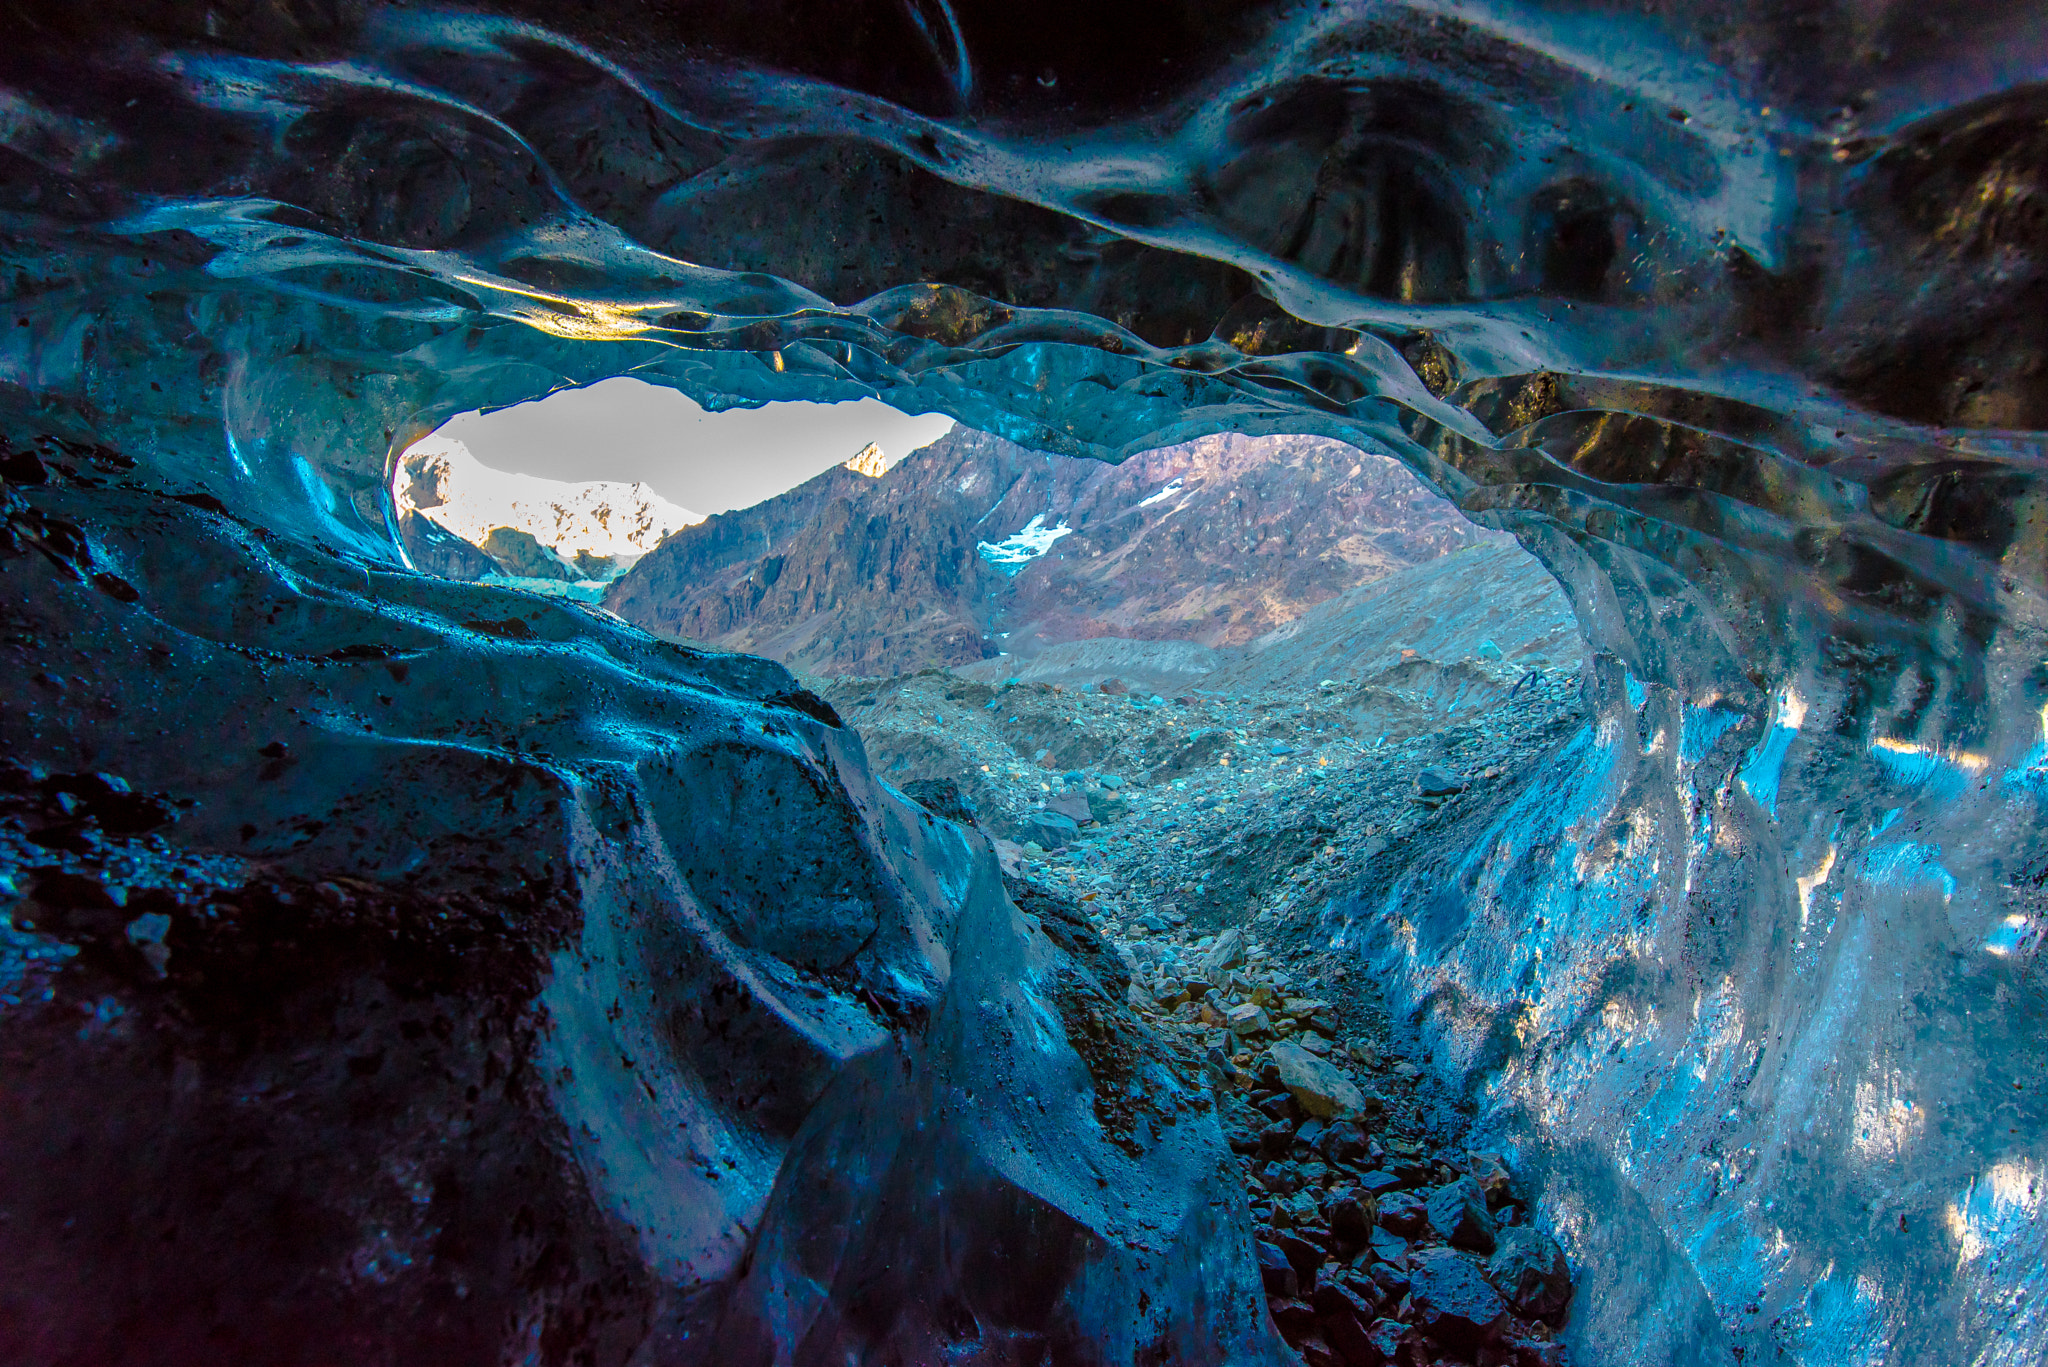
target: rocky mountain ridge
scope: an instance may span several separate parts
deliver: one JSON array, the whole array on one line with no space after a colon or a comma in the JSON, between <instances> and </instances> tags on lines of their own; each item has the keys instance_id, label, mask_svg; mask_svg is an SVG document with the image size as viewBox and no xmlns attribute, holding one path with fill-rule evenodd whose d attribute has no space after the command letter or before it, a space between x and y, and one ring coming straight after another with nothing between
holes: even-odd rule
<instances>
[{"instance_id":1,"label":"rocky mountain ridge","mask_svg":"<svg viewBox=\"0 0 2048 1367\"><path fill-rule=\"evenodd\" d=\"M840 467L752 508L711 518L669 538L606 592L606 607L658 634L763 654L812 674L882 675L1009 656L1027 660L1046 644L1106 637L1241 646L1344 591L1463 546L1494 539L1390 460L1321 438L1214 436L1136 456L1119 467L1034 452L988 434L958 429L875 477Z\"/></svg>"}]
</instances>

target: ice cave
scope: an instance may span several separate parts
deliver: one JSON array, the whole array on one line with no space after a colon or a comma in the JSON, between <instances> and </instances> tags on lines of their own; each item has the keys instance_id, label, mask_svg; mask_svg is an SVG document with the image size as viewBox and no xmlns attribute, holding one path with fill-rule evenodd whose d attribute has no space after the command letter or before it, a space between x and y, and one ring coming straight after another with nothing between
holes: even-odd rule
<instances>
[{"instance_id":1,"label":"ice cave","mask_svg":"<svg viewBox=\"0 0 2048 1367\"><path fill-rule=\"evenodd\" d=\"M2018 1366L2048 1360L2045 932L2048 788L2048 10L2024 2L1477 0L737 3L23 0L0 69L0 406L0 1364L1121 1364ZM1275 897L1333 983L1374 993L1406 1062L1378 1082L1295 1007L1259 1050L1193 1048L1213 1008L1268 1022L1275 994L1236 1000L1233 911L1208 898L1201 965L1110 944L1097 903L1032 892L966 806L910 779L868 692L823 693L769 654L838 645L736 637L735 594L774 595L864 536L1018 596L1049 563L1116 546L1043 500L924 544L879 516L758 562L679 626L591 552L574 595L432 569L403 523L451 496L402 457L449 419L620 376L679 390L708 410L865 399L958 420L959 497L988 462L1093 491L1096 468L1147 519L1193 498L1196 462L1279 441L1337 486L1385 467L1458 514L1429 602L1555 595L1571 631L1486 643L1555 725L1481 773L1420 771L1382 835L1342 826L1299 852L1329 895ZM1113 806L1252 845L1235 812L1310 784L1364 626L1315 658L1332 682L1272 735L1169 681L1057 697L1175 732L1190 764L1264 766L1223 804L1172 775L1059 800L1061 722L1021 753L1045 850ZM1299 1158L1325 1200L1245 1182L1241 1117L1252 1099ZM1054 686L993 678L959 715L1022 730ZM1422 1155L1393 1122L1426 1094L1460 1127L1457 1148ZM708 572L653 522L637 554L687 588ZM1271 629L1203 603L1219 625L1175 660ZM994 622L921 641L993 657ZM827 478L881 489L879 458ZM1106 837L1136 861L1170 843Z\"/></svg>"}]
</instances>

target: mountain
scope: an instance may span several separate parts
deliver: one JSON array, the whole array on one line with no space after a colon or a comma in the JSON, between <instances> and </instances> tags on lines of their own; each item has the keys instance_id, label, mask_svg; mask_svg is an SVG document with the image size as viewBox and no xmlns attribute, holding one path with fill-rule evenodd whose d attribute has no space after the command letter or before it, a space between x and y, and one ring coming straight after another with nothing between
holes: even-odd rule
<instances>
[{"instance_id":1,"label":"mountain","mask_svg":"<svg viewBox=\"0 0 2048 1367\"><path fill-rule=\"evenodd\" d=\"M613 481L566 482L496 470L482 464L460 441L430 437L412 446L401 459L394 489L402 535L417 567L448 578L473 579L496 576L546 581L608 581L674 531L701 521L701 516L666 500L644 483Z\"/></svg>"},{"instance_id":2,"label":"mountain","mask_svg":"<svg viewBox=\"0 0 2048 1367\"><path fill-rule=\"evenodd\" d=\"M1477 528L1393 461L1321 438L1213 436L1138 456L1117 467L1030 451L992 435L958 428L878 475L841 466L750 509L719 515L670 536L606 591L608 608L657 633L765 655L817 674L890 674L999 657L1030 658L1047 644L1105 637L1242 646L1342 592L1461 547L1503 538Z\"/></svg>"}]
</instances>

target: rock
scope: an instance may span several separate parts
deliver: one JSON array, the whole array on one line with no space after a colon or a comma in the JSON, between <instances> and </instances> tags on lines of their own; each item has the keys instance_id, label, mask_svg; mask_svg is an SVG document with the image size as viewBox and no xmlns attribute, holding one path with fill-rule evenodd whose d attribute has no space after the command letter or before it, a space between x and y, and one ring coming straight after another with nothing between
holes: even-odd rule
<instances>
[{"instance_id":1,"label":"rock","mask_svg":"<svg viewBox=\"0 0 2048 1367\"><path fill-rule=\"evenodd\" d=\"M1471 1260L1453 1251L1432 1249L1413 1254L1409 1295L1415 1325L1445 1347L1469 1354L1497 1335L1507 1316L1506 1304Z\"/></svg>"},{"instance_id":2,"label":"rock","mask_svg":"<svg viewBox=\"0 0 2048 1367\"><path fill-rule=\"evenodd\" d=\"M1202 957L1198 966L1203 977L1210 982L1225 982L1230 971L1245 961L1245 951L1242 933L1237 928L1231 928L1219 935Z\"/></svg>"},{"instance_id":3,"label":"rock","mask_svg":"<svg viewBox=\"0 0 2048 1367\"><path fill-rule=\"evenodd\" d=\"M1021 823L1021 832L1030 843L1035 843L1047 850L1058 849L1075 839L1079 833L1078 824L1069 817L1048 808L1036 810L1026 815Z\"/></svg>"},{"instance_id":4,"label":"rock","mask_svg":"<svg viewBox=\"0 0 2048 1367\"><path fill-rule=\"evenodd\" d=\"M1406 1185L1402 1179L1392 1173L1382 1169L1376 1169L1364 1173L1359 1180L1360 1189L1374 1195L1384 1197L1384 1193L1395 1191Z\"/></svg>"},{"instance_id":5,"label":"rock","mask_svg":"<svg viewBox=\"0 0 2048 1367\"><path fill-rule=\"evenodd\" d=\"M963 792L958 783L950 779L931 778L911 781L903 784L901 790L905 795L934 815L966 827L973 827L976 821L976 810L970 798Z\"/></svg>"},{"instance_id":6,"label":"rock","mask_svg":"<svg viewBox=\"0 0 2048 1367\"><path fill-rule=\"evenodd\" d=\"M1411 1246L1409 1241L1381 1227L1376 1227L1370 1236L1370 1247L1374 1257L1385 1262L1392 1262L1406 1256Z\"/></svg>"},{"instance_id":7,"label":"rock","mask_svg":"<svg viewBox=\"0 0 2048 1367\"><path fill-rule=\"evenodd\" d=\"M1405 1238L1412 1238L1421 1233L1428 1222L1427 1205L1412 1193L1392 1190L1377 1201L1377 1225Z\"/></svg>"},{"instance_id":8,"label":"rock","mask_svg":"<svg viewBox=\"0 0 2048 1367\"><path fill-rule=\"evenodd\" d=\"M1325 1207L1324 1214L1333 1235L1348 1245L1355 1247L1368 1246L1378 1217L1378 1204L1372 1196L1352 1190L1332 1198Z\"/></svg>"},{"instance_id":9,"label":"rock","mask_svg":"<svg viewBox=\"0 0 2048 1367\"><path fill-rule=\"evenodd\" d=\"M1379 1319L1367 1327L1367 1336L1373 1350L1379 1354L1381 1363L1391 1363L1397 1360L1402 1342L1408 1337L1410 1332L1407 1326L1393 1319Z\"/></svg>"},{"instance_id":10,"label":"rock","mask_svg":"<svg viewBox=\"0 0 2048 1367\"><path fill-rule=\"evenodd\" d=\"M1354 1317L1347 1319L1333 1317L1322 1321L1323 1335L1346 1367L1387 1367L1396 1360L1384 1351L1369 1330Z\"/></svg>"},{"instance_id":11,"label":"rock","mask_svg":"<svg viewBox=\"0 0 2048 1367\"><path fill-rule=\"evenodd\" d=\"M1375 1303L1341 1283L1328 1282L1315 1289L1311 1304L1317 1315L1322 1336L1336 1351L1340 1359L1349 1367L1365 1364L1369 1367L1381 1367L1385 1360L1373 1345L1364 1327L1373 1322L1376 1311Z\"/></svg>"},{"instance_id":12,"label":"rock","mask_svg":"<svg viewBox=\"0 0 2048 1367\"><path fill-rule=\"evenodd\" d=\"M1224 1017L1224 1025L1237 1036L1247 1037L1272 1033L1272 1023L1264 1009L1250 1003L1244 1003L1229 1010Z\"/></svg>"},{"instance_id":13,"label":"rock","mask_svg":"<svg viewBox=\"0 0 2048 1367\"><path fill-rule=\"evenodd\" d=\"M1317 1329L1317 1319L1313 1308L1304 1302L1289 1298L1271 1302L1270 1309L1275 1324L1290 1343L1296 1343Z\"/></svg>"},{"instance_id":14,"label":"rock","mask_svg":"<svg viewBox=\"0 0 2048 1367\"><path fill-rule=\"evenodd\" d=\"M1444 798L1463 791L1466 785L1446 768L1432 765L1424 768L1417 773L1415 781L1418 794L1425 798Z\"/></svg>"},{"instance_id":15,"label":"rock","mask_svg":"<svg viewBox=\"0 0 2048 1367\"><path fill-rule=\"evenodd\" d=\"M1047 799L1045 810L1067 818L1075 824L1077 830L1080 823L1094 819L1085 794L1073 790L1053 795Z\"/></svg>"},{"instance_id":16,"label":"rock","mask_svg":"<svg viewBox=\"0 0 2048 1367\"><path fill-rule=\"evenodd\" d=\"M1260 1241L1256 1247L1257 1260L1263 1286L1268 1296L1293 1300L1299 1293L1299 1276L1284 1251L1270 1242Z\"/></svg>"},{"instance_id":17,"label":"rock","mask_svg":"<svg viewBox=\"0 0 2048 1367\"><path fill-rule=\"evenodd\" d=\"M1442 1239L1454 1247L1489 1255L1496 1249L1497 1229L1488 1212L1484 1193L1472 1178L1464 1177L1438 1188L1427 1200L1428 1221Z\"/></svg>"},{"instance_id":18,"label":"rock","mask_svg":"<svg viewBox=\"0 0 2048 1367\"><path fill-rule=\"evenodd\" d=\"M1290 1233L1279 1233L1270 1241L1282 1251L1297 1274L1299 1284L1305 1294L1316 1286L1318 1273L1329 1256L1320 1245L1298 1235Z\"/></svg>"},{"instance_id":19,"label":"rock","mask_svg":"<svg viewBox=\"0 0 2048 1367\"><path fill-rule=\"evenodd\" d=\"M1296 1125L1290 1120L1282 1119L1262 1129L1258 1135L1259 1151L1270 1156L1284 1155L1292 1144L1296 1133Z\"/></svg>"},{"instance_id":20,"label":"rock","mask_svg":"<svg viewBox=\"0 0 2048 1367\"><path fill-rule=\"evenodd\" d=\"M1536 1230L1525 1226L1502 1230L1496 1250L1486 1267L1486 1275L1499 1292L1522 1314L1540 1318L1553 1316L1565 1308L1573 1292L1568 1265L1556 1243Z\"/></svg>"},{"instance_id":21,"label":"rock","mask_svg":"<svg viewBox=\"0 0 2048 1367\"><path fill-rule=\"evenodd\" d=\"M1473 1152L1468 1155L1470 1175L1485 1194L1490 1208L1497 1207L1510 1199L1512 1194L1512 1182L1503 1162L1497 1155Z\"/></svg>"},{"instance_id":22,"label":"rock","mask_svg":"<svg viewBox=\"0 0 2048 1367\"><path fill-rule=\"evenodd\" d=\"M1566 1367L1568 1359L1564 1346L1557 1342L1532 1339L1511 1339L1504 1346L1509 1350L1515 1367Z\"/></svg>"},{"instance_id":23,"label":"rock","mask_svg":"<svg viewBox=\"0 0 2048 1367\"><path fill-rule=\"evenodd\" d=\"M1281 1083L1302 1109L1310 1115L1328 1120L1363 1113L1366 1099L1358 1088L1335 1067L1294 1044L1283 1041L1272 1046L1268 1055L1278 1070Z\"/></svg>"}]
</instances>

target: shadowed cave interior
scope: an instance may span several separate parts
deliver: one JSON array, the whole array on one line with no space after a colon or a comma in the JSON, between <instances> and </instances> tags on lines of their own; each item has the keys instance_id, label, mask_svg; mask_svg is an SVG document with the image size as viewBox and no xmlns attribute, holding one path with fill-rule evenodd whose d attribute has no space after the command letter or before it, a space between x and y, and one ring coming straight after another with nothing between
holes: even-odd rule
<instances>
[{"instance_id":1,"label":"shadowed cave interior","mask_svg":"<svg viewBox=\"0 0 2048 1367\"><path fill-rule=\"evenodd\" d=\"M8 684L0 701L0 1361L30 1363L1293 1363L1305 1333L1333 1360L1614 1363L2025 1363L2044 1357L2041 1050L2048 674L2043 645L2043 18L2022 6L1349 4L695 6L159 5L22 6L1 65L0 568ZM1177 1056L1096 928L1017 894L986 834L887 783L838 705L771 660L666 641L594 605L419 572L393 494L401 453L454 416L626 374L717 407L874 397L1034 452L1120 463L1214 436L1324 438L1399 462L1479 528L1512 535L1556 579L1585 641L1576 727L1422 839L1366 852L1310 923L1319 946L1363 980L1573 1271L1570 1310L1542 1350L1458 1331L1350 1344L1279 1322L1223 1116L1236 1076Z\"/></svg>"}]
</instances>

